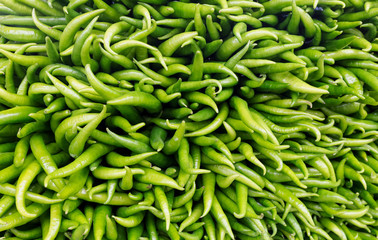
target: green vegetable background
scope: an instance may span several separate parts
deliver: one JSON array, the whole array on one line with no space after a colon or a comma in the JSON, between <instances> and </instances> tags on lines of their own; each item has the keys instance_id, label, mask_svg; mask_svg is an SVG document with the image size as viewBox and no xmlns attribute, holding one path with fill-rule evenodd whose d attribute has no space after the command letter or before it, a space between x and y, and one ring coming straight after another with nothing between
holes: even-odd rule
<instances>
[{"instance_id":1,"label":"green vegetable background","mask_svg":"<svg viewBox=\"0 0 378 240\"><path fill-rule=\"evenodd\" d=\"M263 240L276 239L305 240L369 240L378 238L378 55L378 2L374 0L205 0L192 1L144 0L0 0L0 239L72 239L117 240L125 239L222 240L234 239Z\"/></svg>"}]
</instances>

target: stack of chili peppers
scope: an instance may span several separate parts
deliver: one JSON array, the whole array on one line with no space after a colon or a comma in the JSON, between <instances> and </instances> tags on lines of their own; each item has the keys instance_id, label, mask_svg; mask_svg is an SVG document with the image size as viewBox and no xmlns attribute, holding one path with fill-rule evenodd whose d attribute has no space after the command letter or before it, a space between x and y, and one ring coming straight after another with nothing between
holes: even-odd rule
<instances>
[{"instance_id":1,"label":"stack of chili peppers","mask_svg":"<svg viewBox=\"0 0 378 240\"><path fill-rule=\"evenodd\" d=\"M0 235L7 239L210 239L315 239L378 239L378 148L376 141L378 134L378 42L377 38L378 4L375 0L202 0L196 1L134 0L0 0Z\"/></svg>"}]
</instances>

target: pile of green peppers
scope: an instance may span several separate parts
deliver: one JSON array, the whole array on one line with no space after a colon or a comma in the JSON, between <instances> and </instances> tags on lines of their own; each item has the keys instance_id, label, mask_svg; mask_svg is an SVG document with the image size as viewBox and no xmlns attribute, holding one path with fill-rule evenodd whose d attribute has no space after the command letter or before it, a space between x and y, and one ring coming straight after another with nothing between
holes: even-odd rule
<instances>
[{"instance_id":1,"label":"pile of green peppers","mask_svg":"<svg viewBox=\"0 0 378 240\"><path fill-rule=\"evenodd\" d=\"M142 0L0 0L0 239L78 239L110 240L127 239L220 240L234 239L263 240L276 239L305 240L369 240L378 238L378 56L378 2L373 0L204 0L193 1Z\"/></svg>"}]
</instances>

